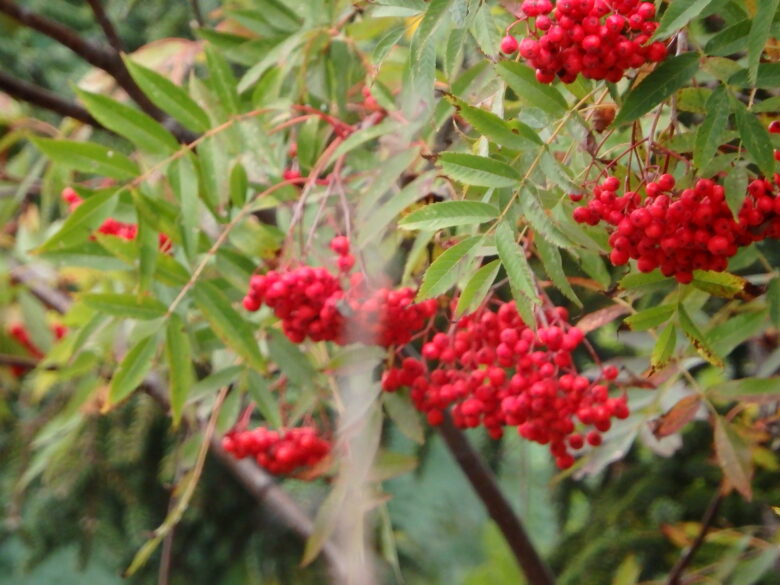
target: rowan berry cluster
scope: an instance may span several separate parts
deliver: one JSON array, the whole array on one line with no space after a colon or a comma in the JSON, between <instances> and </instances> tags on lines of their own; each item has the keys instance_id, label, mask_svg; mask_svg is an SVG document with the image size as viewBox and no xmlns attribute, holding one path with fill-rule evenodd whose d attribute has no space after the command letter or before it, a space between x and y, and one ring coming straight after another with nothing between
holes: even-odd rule
<instances>
[{"instance_id":1,"label":"rowan berry cluster","mask_svg":"<svg viewBox=\"0 0 780 585\"><path fill-rule=\"evenodd\" d=\"M137 224L122 222L112 218L107 218L96 231L103 234L112 235L128 240L132 240L136 239L138 232L138 228ZM62 198L69 204L69 211L73 211L84 201L72 187L66 187L61 194ZM163 251L170 250L172 243L167 235L160 233L158 237L159 249Z\"/></svg>"},{"instance_id":2,"label":"rowan berry cluster","mask_svg":"<svg viewBox=\"0 0 780 585\"><path fill-rule=\"evenodd\" d=\"M774 184L764 179L758 179L749 184L746 198L735 220L725 200L725 189L709 179L699 179L692 188L674 191L675 181L671 175L663 174L655 181L646 184L644 200L637 191L627 191L621 196L617 194L621 181L611 176L594 189L592 197L587 205L574 210L574 220L594 226L602 221L614 226L608 241L611 247L610 260L616 266L626 264L632 258L637 260L637 268L642 272L650 272L658 267L665 276L672 276L682 283L691 283L693 270L726 271L729 258L735 255L738 248L769 237L774 238L780 236L780 198L776 197L777 178Z\"/></svg>"},{"instance_id":3,"label":"rowan berry cluster","mask_svg":"<svg viewBox=\"0 0 780 585\"><path fill-rule=\"evenodd\" d=\"M248 311L256 311L264 304L270 307L282 322L283 330L291 341L299 343L308 337L315 341L333 341L339 344L358 342L386 346L406 344L436 311L436 302L432 300L417 304L413 302L415 292L408 288L394 290L384 287L372 289L360 273L346 275L356 262L350 251L349 239L339 235L331 243L331 248L337 255L337 264L343 280L347 282L346 291L342 286L340 278L323 267L303 266L281 272L273 270L265 274L252 276L248 293L242 301Z\"/></svg>"},{"instance_id":4,"label":"rowan berry cluster","mask_svg":"<svg viewBox=\"0 0 780 585\"><path fill-rule=\"evenodd\" d=\"M313 467L327 456L331 448L330 442L320 436L314 427L301 427L278 431L260 427L252 430L230 432L223 437L222 444L223 448L237 458L253 457L259 465L273 474L290 474L302 467Z\"/></svg>"},{"instance_id":5,"label":"rowan berry cluster","mask_svg":"<svg viewBox=\"0 0 780 585\"><path fill-rule=\"evenodd\" d=\"M37 359L42 359L44 354L33 342L28 332L24 326L20 324L14 324L9 327L8 331L10 336L12 337L26 350L30 357ZM56 324L51 327L52 332L57 340L61 339L67 334L67 327L61 324ZM19 365L11 365L11 373L18 378L25 374L28 370L27 366Z\"/></svg>"},{"instance_id":6,"label":"rowan berry cluster","mask_svg":"<svg viewBox=\"0 0 780 585\"><path fill-rule=\"evenodd\" d=\"M444 411L450 407L454 423L461 428L475 427L482 424L494 439L502 436L504 426L515 426L522 437L541 444L548 444L559 468L566 469L574 463L572 452L581 449L585 443L595 446L601 444L601 434L610 428L612 418L625 418L629 414L625 398L609 397L607 384L619 374L614 367L604 368L601 380L595 382L577 373L571 354L584 340L584 332L568 323L568 312L562 307L545 309L542 321L548 324L535 331L527 326L519 316L514 302L497 302L497 310L486 307L458 320L452 334L438 332L422 348L422 360L406 356L398 367L387 369L382 378L383 390L392 392L403 386L411 388L410 396L417 409L426 414L430 424L437 425L443 421Z\"/></svg>"},{"instance_id":7,"label":"rowan berry cluster","mask_svg":"<svg viewBox=\"0 0 780 585\"><path fill-rule=\"evenodd\" d=\"M511 35L504 37L500 50L509 55L516 51L536 69L537 80L543 83L552 83L557 76L565 83L572 83L580 73L586 78L619 82L627 70L637 68L649 62L659 62L665 59L667 52L665 45L660 41L649 42L658 26L653 3L636 0L560 0L555 5L549 0L524 0L521 5L521 10L529 20L529 32L534 37L528 37L519 42Z\"/></svg>"}]
</instances>

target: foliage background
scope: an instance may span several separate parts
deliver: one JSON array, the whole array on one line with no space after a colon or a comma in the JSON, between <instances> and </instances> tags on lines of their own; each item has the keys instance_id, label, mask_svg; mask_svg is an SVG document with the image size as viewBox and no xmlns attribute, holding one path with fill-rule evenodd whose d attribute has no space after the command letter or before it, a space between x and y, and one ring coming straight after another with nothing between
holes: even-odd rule
<instances>
[{"instance_id":1,"label":"foliage background","mask_svg":"<svg viewBox=\"0 0 780 585\"><path fill-rule=\"evenodd\" d=\"M4 372L0 400L0 490L5 507L0 543L0 584L126 582L118 576L167 513L171 493L193 461L201 436L174 429L148 396L138 393L106 415L99 415L100 404L77 398L79 386L31 376L21 385ZM626 584L664 577L692 537L723 476L713 459L711 425L700 419L661 446L646 432L617 463L582 481L555 474L545 449L510 436L493 443L478 432L469 432L562 584ZM413 112L416 100L432 98L433 65L437 79L463 99L478 101L495 91L495 82L483 65L486 48L493 58L502 27L512 20L492 2L491 26L461 39L462 53L448 26L436 29L435 48L422 53L421 67L431 67L430 79L411 78L405 57L421 19L403 17L425 8L424 2L379 2L386 15L357 24L332 44L312 34L308 50L296 49L289 63L272 64L237 106L240 111L299 99L316 107L331 105L354 123L360 116L343 101L367 74L378 74L377 98L392 104L392 87L422 85L401 108ZM389 583L398 567L408 584L523 582L509 552L437 436L429 430L422 447L391 426L383 432L385 447L418 459L416 470L383 483L388 499L377 530L380 571ZM319 583L324 577L324 566L298 567L304 544L280 524L273 511L258 505L210 458L190 507L174 532L171 583ZM2 149L5 172L25 182L5 181L2 205L3 229L3 307L7 322L21 318L39 328L56 318L10 277L12 266L28 262L51 276L51 265L63 266L57 280L63 291L133 289L137 274L120 273L115 282L86 267L97 262L114 271L115 258L35 257L29 252L51 236L65 215L58 193L74 177L66 166L49 165L27 139L36 134L35 119L56 123L56 117L15 102L3 102L6 137ZM752 502L731 493L721 507L717 530L696 561L716 582L730 585L777 584L776 547L757 545L746 534L777 542L777 519L770 508L779 503L776 427L769 426L762 450L756 450ZM690 295L700 323L722 325L736 316L737 329L719 338L729 377L770 376L778 368L777 332L761 299L740 307L696 292ZM89 72L89 67L56 43L6 20L0 22L0 58L12 73L74 99L73 82ZM231 163L238 159L249 171L252 184L274 182L287 163L285 138L263 138L272 119L260 117L205 145L200 154L219 184L205 187L225 195ZM264 1L233 3L232 32L202 32L238 79L293 30L276 29L262 18ZM194 39L191 8L184 2L116 2L108 5L129 52L168 36ZM231 242L231 251L220 258L225 273L208 275L235 300L258 260L279 245L281 234L257 221ZM415 138L495 153L471 131L461 136L443 123L451 114L437 101L429 119L386 133L398 141ZM590 337L602 357L638 371L630 355L645 359L652 348L647 338L606 323ZM715 31L750 14L745 2L713 2L689 27L690 38L704 47ZM101 38L89 10L83 2L35 0L24 5L70 26L91 39ZM214 125L230 116L213 76L222 62L198 56L192 66L209 81L205 89L190 81L191 92L208 105ZM114 363L113 338L139 338L119 318L103 328L85 358L84 372ZM666 142L684 150L706 112L699 92L688 91L679 98L680 117L689 131ZM192 329L198 366L228 364L218 340L202 321ZM311 151L299 154L303 171L309 171L326 141L325 125L309 123L299 131L298 142ZM328 485L289 479L283 485L313 514L328 492ZM612 284L623 274L601 264L566 256L566 272ZM321 11L294 2L312 30L349 10L348 2L320 2ZM510 90L509 115L542 133L550 120L538 103L518 108ZM383 38L395 39L402 49L389 55L380 71L363 71L358 54L378 56ZM650 283L632 298L638 311L667 301L670 289ZM631 394L650 419L674 405L675 391L648 405L647 391L635 390ZM350 161L356 173L375 168L381 146L356 151ZM689 372L704 387L718 383L725 374L700 360ZM414 244L398 229L387 234L379 253L389 256ZM732 261L731 270L760 278L755 249ZM713 58L699 89L708 89L720 66L726 77L739 68ZM571 122L560 137L563 150L583 139L583 128ZM604 294L578 290L588 313L607 305ZM131 154L133 146L99 131L88 138ZM128 582L148 583L157 577L157 563L152 561ZM77 330L93 317L78 304L68 318ZM776 245L760 248L770 267L763 282L774 277ZM230 426L241 404L226 404L221 429ZM746 424L756 420L769 406L750 406L744 414ZM117 213L135 217L134 200L124 196ZM566 95L570 105L591 89L585 85ZM545 160L543 175L561 173L553 161ZM4 334L0 340L3 351L19 351ZM776 90L764 89L751 95L768 101ZM171 292L146 283L169 303ZM65 122L63 134L86 139ZM202 4L206 14L219 8L217 1ZM432 167L420 164L409 173L429 173ZM745 63L742 47L730 61ZM283 225L288 213L281 204L277 212ZM517 166L530 167L532 152ZM294 198L295 193L284 192L278 201Z\"/></svg>"}]
</instances>

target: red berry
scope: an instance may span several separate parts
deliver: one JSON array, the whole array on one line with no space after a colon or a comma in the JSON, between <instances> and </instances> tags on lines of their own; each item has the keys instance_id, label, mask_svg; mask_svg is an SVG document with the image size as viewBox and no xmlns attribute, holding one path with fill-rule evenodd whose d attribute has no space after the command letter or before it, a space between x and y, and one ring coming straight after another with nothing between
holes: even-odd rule
<instances>
[{"instance_id":1,"label":"red berry","mask_svg":"<svg viewBox=\"0 0 780 585\"><path fill-rule=\"evenodd\" d=\"M519 43L515 37L510 35L506 35L502 40L500 46L500 50L504 53L508 55L513 54L517 51L519 47Z\"/></svg>"}]
</instances>

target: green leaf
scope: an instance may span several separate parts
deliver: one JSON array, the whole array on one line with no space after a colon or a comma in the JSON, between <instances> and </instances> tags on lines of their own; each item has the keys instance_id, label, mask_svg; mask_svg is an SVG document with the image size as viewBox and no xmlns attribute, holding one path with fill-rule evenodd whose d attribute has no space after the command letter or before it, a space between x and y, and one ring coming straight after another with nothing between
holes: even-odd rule
<instances>
[{"instance_id":1,"label":"green leaf","mask_svg":"<svg viewBox=\"0 0 780 585\"><path fill-rule=\"evenodd\" d=\"M629 554L621 563L618 567L614 575L611 585L635 585L639 582L639 578L642 570L642 566L637 560L635 554Z\"/></svg>"},{"instance_id":2,"label":"green leaf","mask_svg":"<svg viewBox=\"0 0 780 585\"><path fill-rule=\"evenodd\" d=\"M450 227L482 223L498 218L499 210L494 206L486 203L474 201L445 201L425 206L409 214L399 222L398 226L412 230L436 230Z\"/></svg>"},{"instance_id":3,"label":"green leaf","mask_svg":"<svg viewBox=\"0 0 780 585\"><path fill-rule=\"evenodd\" d=\"M748 78L751 85L756 85L759 65L766 44L769 39L773 21L775 17L780 4L780 0L761 0L757 5L756 12L753 17L750 32L748 36Z\"/></svg>"},{"instance_id":4,"label":"green leaf","mask_svg":"<svg viewBox=\"0 0 780 585\"><path fill-rule=\"evenodd\" d=\"M573 245L571 241L551 219L542 207L540 202L534 189L525 189L519 198L519 205L522 217L530 224L536 234L540 236L548 242L560 248L567 248Z\"/></svg>"},{"instance_id":5,"label":"green leaf","mask_svg":"<svg viewBox=\"0 0 780 585\"><path fill-rule=\"evenodd\" d=\"M412 43L410 57L413 64L419 61L419 57L421 52L430 41L447 12L448 9L453 0L431 0L428 5L424 16L416 30Z\"/></svg>"},{"instance_id":6,"label":"green leaf","mask_svg":"<svg viewBox=\"0 0 780 585\"><path fill-rule=\"evenodd\" d=\"M713 365L720 368L724 367L724 363L721 357L717 355L709 342L695 324L687 313L683 305L679 303L678 308L678 313L679 323L684 332L696 350L702 357Z\"/></svg>"},{"instance_id":7,"label":"green leaf","mask_svg":"<svg viewBox=\"0 0 780 585\"><path fill-rule=\"evenodd\" d=\"M382 396L382 400L385 410L390 418L404 435L413 441L421 445L424 443L424 431L423 426L420 420L420 414L414 407L408 397L403 396L396 392L384 392Z\"/></svg>"},{"instance_id":8,"label":"green leaf","mask_svg":"<svg viewBox=\"0 0 780 585\"><path fill-rule=\"evenodd\" d=\"M667 321L674 313L676 309L676 305L666 304L642 310L626 318L624 321L633 331L642 331L656 327Z\"/></svg>"},{"instance_id":9,"label":"green leaf","mask_svg":"<svg viewBox=\"0 0 780 585\"><path fill-rule=\"evenodd\" d=\"M247 370L247 390L249 395L257 406L260 413L272 428L281 428L284 424L277 401L269 385L269 380L253 370Z\"/></svg>"},{"instance_id":10,"label":"green leaf","mask_svg":"<svg viewBox=\"0 0 780 585\"><path fill-rule=\"evenodd\" d=\"M583 307L582 303L574 291L569 282L563 267L561 255L558 247L549 243L543 238L537 238L534 243L540 260L544 269L556 287L568 298L577 305Z\"/></svg>"},{"instance_id":11,"label":"green leaf","mask_svg":"<svg viewBox=\"0 0 780 585\"><path fill-rule=\"evenodd\" d=\"M166 129L150 116L139 110L121 103L111 98L98 94L76 89L76 93L92 116L108 129L126 138L142 151L154 154L168 155L176 151L179 146L176 140Z\"/></svg>"},{"instance_id":12,"label":"green leaf","mask_svg":"<svg viewBox=\"0 0 780 585\"><path fill-rule=\"evenodd\" d=\"M568 108L567 102L558 90L554 86L538 83L534 71L526 65L515 61L504 60L497 64L497 71L522 102L536 107L554 116L563 116Z\"/></svg>"},{"instance_id":13,"label":"green leaf","mask_svg":"<svg viewBox=\"0 0 780 585\"><path fill-rule=\"evenodd\" d=\"M131 394L142 382L151 369L157 346L157 340L155 335L151 335L136 343L128 352L118 367L111 381L108 399L108 405L113 405L121 401Z\"/></svg>"},{"instance_id":14,"label":"green leaf","mask_svg":"<svg viewBox=\"0 0 780 585\"><path fill-rule=\"evenodd\" d=\"M753 471L751 453L749 447L735 429L734 425L721 416L715 416L714 435L715 449L718 462L728 483L748 500L752 499L752 479Z\"/></svg>"},{"instance_id":15,"label":"green leaf","mask_svg":"<svg viewBox=\"0 0 780 585\"><path fill-rule=\"evenodd\" d=\"M281 332L275 329L268 329L268 350L271 358L292 383L298 386L311 385L316 373L309 360L306 354L301 351L297 345L293 343Z\"/></svg>"},{"instance_id":16,"label":"green leaf","mask_svg":"<svg viewBox=\"0 0 780 585\"><path fill-rule=\"evenodd\" d=\"M229 183L230 187L230 194L231 200L234 206L240 208L245 204L247 196L248 184L248 180L246 170L239 160L234 163L234 164L230 173L230 179Z\"/></svg>"},{"instance_id":17,"label":"green leaf","mask_svg":"<svg viewBox=\"0 0 780 585\"><path fill-rule=\"evenodd\" d=\"M80 242L87 239L91 233L98 229L103 222L111 215L117 205L119 190L112 189L97 193L86 199L69 215L59 230L40 247L40 251L49 251L60 245L66 245Z\"/></svg>"},{"instance_id":18,"label":"green leaf","mask_svg":"<svg viewBox=\"0 0 780 585\"><path fill-rule=\"evenodd\" d=\"M167 311L167 307L157 299L129 294L115 294L111 293L101 294L83 294L79 297L88 307L113 316L142 320L153 320L164 316Z\"/></svg>"},{"instance_id":19,"label":"green leaf","mask_svg":"<svg viewBox=\"0 0 780 585\"><path fill-rule=\"evenodd\" d=\"M172 314L167 326L166 335L165 354L169 369L170 403L172 417L174 427L178 427L182 414L184 405L193 387L194 374L192 366L192 352L188 335L185 330L185 323L178 315Z\"/></svg>"},{"instance_id":20,"label":"green leaf","mask_svg":"<svg viewBox=\"0 0 780 585\"><path fill-rule=\"evenodd\" d=\"M693 281L690 283L695 287L712 295L724 298L730 298L740 297L745 291L749 283L743 278L727 272L720 272L696 270L693 274Z\"/></svg>"},{"instance_id":21,"label":"green leaf","mask_svg":"<svg viewBox=\"0 0 780 585\"><path fill-rule=\"evenodd\" d=\"M747 49L748 40L751 24L751 20L745 19L720 31L711 37L704 47L704 51L707 55L720 56L724 57Z\"/></svg>"},{"instance_id":22,"label":"green leaf","mask_svg":"<svg viewBox=\"0 0 780 585\"><path fill-rule=\"evenodd\" d=\"M625 96L623 103L613 125L616 126L636 120L670 97L679 89L690 83L699 68L699 55L693 51L669 59L662 63Z\"/></svg>"},{"instance_id":23,"label":"green leaf","mask_svg":"<svg viewBox=\"0 0 780 585\"><path fill-rule=\"evenodd\" d=\"M527 261L524 249L517 244L512 228L504 221L499 224L496 230L496 245L501 262L505 269L509 280L511 290L516 303L517 309L524 322L530 327L535 328L535 319L532 307L540 302L536 291L534 275Z\"/></svg>"},{"instance_id":24,"label":"green leaf","mask_svg":"<svg viewBox=\"0 0 780 585\"><path fill-rule=\"evenodd\" d=\"M154 104L192 131L200 133L206 132L210 127L210 122L207 114L190 96L187 91L159 73L134 62L127 56L122 57L133 79Z\"/></svg>"},{"instance_id":25,"label":"green leaf","mask_svg":"<svg viewBox=\"0 0 780 585\"><path fill-rule=\"evenodd\" d=\"M728 171L724 183L725 195L726 201L734 217L737 218L744 202L749 181L747 170L742 165L738 165Z\"/></svg>"},{"instance_id":26,"label":"green leaf","mask_svg":"<svg viewBox=\"0 0 780 585\"><path fill-rule=\"evenodd\" d=\"M659 26L654 36L655 39L662 39L668 37L677 32L688 24L693 18L697 16L712 3L713 0L673 0L668 6L661 18Z\"/></svg>"},{"instance_id":27,"label":"green leaf","mask_svg":"<svg viewBox=\"0 0 780 585\"><path fill-rule=\"evenodd\" d=\"M204 395L209 395L230 384L234 383L246 369L244 365L235 365L220 370L202 379L195 383L190 393L194 397L198 397Z\"/></svg>"},{"instance_id":28,"label":"green leaf","mask_svg":"<svg viewBox=\"0 0 780 585\"><path fill-rule=\"evenodd\" d=\"M199 216L200 204L198 194L198 173L194 163L194 158L191 152L172 162L168 169L168 178L179 205L182 240L187 257L191 261L196 257L199 231Z\"/></svg>"},{"instance_id":29,"label":"green leaf","mask_svg":"<svg viewBox=\"0 0 780 585\"><path fill-rule=\"evenodd\" d=\"M659 336L654 346L651 356L651 367L656 370L663 368L670 360L675 350L677 338L677 329L673 324L669 324L664 329Z\"/></svg>"},{"instance_id":30,"label":"green leaf","mask_svg":"<svg viewBox=\"0 0 780 585\"><path fill-rule=\"evenodd\" d=\"M521 176L514 168L503 162L493 159L469 154L452 152L444 152L439 155L438 160L444 173L453 180L468 185L499 188L504 187L513 187L520 181Z\"/></svg>"},{"instance_id":31,"label":"green leaf","mask_svg":"<svg viewBox=\"0 0 780 585\"><path fill-rule=\"evenodd\" d=\"M714 399L726 401L749 402L772 402L780 399L780 377L773 377L769 378L747 378L732 380L718 384L707 389L707 394Z\"/></svg>"},{"instance_id":32,"label":"green leaf","mask_svg":"<svg viewBox=\"0 0 780 585\"><path fill-rule=\"evenodd\" d=\"M239 100L237 90L237 83L229 64L222 55L208 44L205 47L210 85L219 100L220 103L229 115L236 115L239 111Z\"/></svg>"},{"instance_id":33,"label":"green leaf","mask_svg":"<svg viewBox=\"0 0 780 585\"><path fill-rule=\"evenodd\" d=\"M766 298L769 310L770 317L775 328L780 328L780 278L776 277L769 282Z\"/></svg>"},{"instance_id":34,"label":"green leaf","mask_svg":"<svg viewBox=\"0 0 780 585\"><path fill-rule=\"evenodd\" d=\"M140 174L140 170L134 162L124 155L114 150L95 143L41 138L32 138L33 142L44 154L55 162L81 172L103 176L119 180L125 180L133 178Z\"/></svg>"},{"instance_id":35,"label":"green leaf","mask_svg":"<svg viewBox=\"0 0 780 585\"><path fill-rule=\"evenodd\" d=\"M383 450L378 453L373 466L369 474L370 481L377 482L383 482L410 472L418 466L419 461L416 455L386 451Z\"/></svg>"},{"instance_id":36,"label":"green leaf","mask_svg":"<svg viewBox=\"0 0 780 585\"><path fill-rule=\"evenodd\" d=\"M483 266L474 273L463 288L459 296L455 314L456 317L472 312L478 308L487 295L500 269L501 265L500 260L496 259Z\"/></svg>"},{"instance_id":37,"label":"green leaf","mask_svg":"<svg viewBox=\"0 0 780 585\"><path fill-rule=\"evenodd\" d=\"M544 144L534 130L520 122L516 122L511 125L494 113L470 105L448 93L445 97L456 109L462 118L467 122L478 132L496 144L514 150L523 150L537 147Z\"/></svg>"},{"instance_id":38,"label":"green leaf","mask_svg":"<svg viewBox=\"0 0 780 585\"><path fill-rule=\"evenodd\" d=\"M214 284L202 282L195 285L192 290L197 305L211 325L215 333L225 344L239 355L252 367L262 371L265 369L265 361L260 353L251 325L242 315L235 311L226 297Z\"/></svg>"},{"instance_id":39,"label":"green leaf","mask_svg":"<svg viewBox=\"0 0 780 585\"><path fill-rule=\"evenodd\" d=\"M755 87L761 89L773 89L780 85L780 63L761 63L758 67L756 79L750 82L749 75L749 71L746 69L740 70L729 77L728 82L731 85L735 85L742 88L749 87Z\"/></svg>"},{"instance_id":40,"label":"green leaf","mask_svg":"<svg viewBox=\"0 0 780 585\"><path fill-rule=\"evenodd\" d=\"M700 169L712 159L722 143L724 132L726 128L730 114L730 101L724 86L719 86L711 95L706 104L706 116L697 131L693 154L695 165Z\"/></svg>"},{"instance_id":41,"label":"green leaf","mask_svg":"<svg viewBox=\"0 0 780 585\"><path fill-rule=\"evenodd\" d=\"M472 260L477 247L482 241L482 236L475 236L466 239L445 250L427 269L417 295L418 301L437 296L443 294L455 284L465 268Z\"/></svg>"},{"instance_id":42,"label":"green leaf","mask_svg":"<svg viewBox=\"0 0 780 585\"><path fill-rule=\"evenodd\" d=\"M741 101L734 99L737 129L743 144L765 176L773 176L775 164L774 151L768 130L745 106Z\"/></svg>"}]
</instances>

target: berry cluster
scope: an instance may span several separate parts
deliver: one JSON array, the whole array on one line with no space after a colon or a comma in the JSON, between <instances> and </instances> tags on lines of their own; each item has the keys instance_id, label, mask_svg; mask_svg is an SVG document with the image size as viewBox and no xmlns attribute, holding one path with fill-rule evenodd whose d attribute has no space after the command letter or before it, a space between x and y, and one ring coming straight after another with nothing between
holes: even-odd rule
<instances>
[{"instance_id":1,"label":"berry cluster","mask_svg":"<svg viewBox=\"0 0 780 585\"><path fill-rule=\"evenodd\" d=\"M557 76L565 83L572 83L580 72L585 78L619 82L627 70L637 68L649 62L661 62L667 55L665 44L658 41L647 44L658 27L654 3L635 0L560 0L553 6L552 0L524 0L520 8L528 19L534 19L529 28L534 38L525 38L519 42L511 35L504 37L500 48L505 54L517 52L536 69L536 78L543 83L551 83Z\"/></svg>"},{"instance_id":2,"label":"berry cluster","mask_svg":"<svg viewBox=\"0 0 780 585\"><path fill-rule=\"evenodd\" d=\"M30 357L37 359L42 359L44 354L33 342L24 326L20 324L14 324L9 327L8 331L10 336L12 337L26 350ZM56 324L52 326L52 332L57 340L63 339L67 332L67 328L61 324ZM11 373L18 378L25 374L29 369L22 365L11 365Z\"/></svg>"},{"instance_id":3,"label":"berry cluster","mask_svg":"<svg viewBox=\"0 0 780 585\"><path fill-rule=\"evenodd\" d=\"M385 391L394 391L403 386L409 387L412 401L419 410L425 413L430 424L435 425L442 423L444 411L450 407L454 423L463 429L483 425L492 437L500 438L504 426L516 426L521 437L542 444L548 444L558 466L565 470L575 462L571 452L582 448L586 442L593 446L601 444L601 433L610 429L612 417L625 418L629 414L625 398L609 398L606 382L616 378L618 371L613 367L603 368L603 382L596 383L577 373L571 353L584 339L582 331L568 324L568 311L561 307L544 310L543 321L549 324L534 331L523 322L512 302L499 302L496 311L486 307L459 320L452 334L437 333L422 348L422 359L405 358L399 367L387 369L381 382Z\"/></svg>"},{"instance_id":4,"label":"berry cluster","mask_svg":"<svg viewBox=\"0 0 780 585\"><path fill-rule=\"evenodd\" d=\"M103 234L112 235L128 240L133 240L137 237L138 229L137 224L128 223L119 221L113 218L107 218L96 231ZM69 204L69 211L73 211L84 201L72 187L66 187L61 194L62 198ZM159 248L162 252L170 250L172 243L167 235L162 233L158 235Z\"/></svg>"},{"instance_id":5,"label":"berry cluster","mask_svg":"<svg viewBox=\"0 0 780 585\"><path fill-rule=\"evenodd\" d=\"M665 276L672 276L682 283L688 283L693 279L692 272L697 269L719 271L726 270L729 258L736 254L738 248L766 238L777 238L780 234L780 199L776 195L776 187L780 185L776 177L775 185L764 179L758 179L749 184L747 196L735 220L725 200L724 188L708 179L699 179L693 187L674 192L675 180L671 175L665 174L645 186L646 196L643 201L638 192L628 190L620 197L617 192L621 181L611 176L594 189L593 196L586 206L575 209L574 220L594 226L603 221L615 227L609 238L611 249L610 260L615 266L625 264L632 258L637 260L637 268L642 272L650 272L658 267Z\"/></svg>"},{"instance_id":6,"label":"berry cluster","mask_svg":"<svg viewBox=\"0 0 780 585\"><path fill-rule=\"evenodd\" d=\"M338 277L322 267L303 266L282 272L272 270L265 274L252 276L248 293L242 301L248 311L256 311L264 304L273 309L277 317L281 319L284 332L291 341L299 343L308 337L315 341L333 341L339 344L358 342L388 346L406 344L436 311L435 300L414 304L414 292L410 289L390 290L386 288L371 289L361 274L355 273L347 278L349 286L345 292ZM339 235L331 243L331 249L336 252L339 271L343 275L351 269L355 261L351 253L348 239Z\"/></svg>"},{"instance_id":7,"label":"berry cluster","mask_svg":"<svg viewBox=\"0 0 780 585\"><path fill-rule=\"evenodd\" d=\"M331 448L330 442L318 436L316 429L312 427L302 427L279 431L270 430L262 427L251 430L230 432L223 437L222 445L225 450L240 459L250 456L255 459L260 466L274 474L290 474L302 467L313 467L327 456Z\"/></svg>"}]
</instances>

